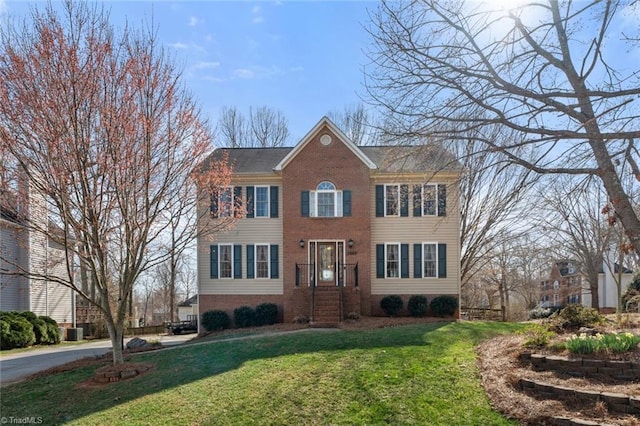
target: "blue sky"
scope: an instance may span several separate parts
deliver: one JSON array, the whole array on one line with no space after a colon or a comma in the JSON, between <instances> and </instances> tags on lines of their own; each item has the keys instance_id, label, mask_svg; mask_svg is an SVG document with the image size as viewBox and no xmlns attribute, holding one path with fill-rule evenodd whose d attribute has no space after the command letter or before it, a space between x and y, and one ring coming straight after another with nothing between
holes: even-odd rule
<instances>
[{"instance_id":1,"label":"blue sky","mask_svg":"<svg viewBox=\"0 0 640 426\"><path fill-rule=\"evenodd\" d=\"M249 107L265 105L282 111L288 119L293 143L303 136L325 114L359 102L358 94L363 92L363 68L367 61L364 51L370 40L364 28L368 19L367 10L374 10L377 3L361 1L265 1L255 2L233 1L108 1L104 3L111 11L111 21L116 26L121 26L126 18L131 26L140 27L143 21L153 20L159 32L160 41L175 53L177 62L183 70L184 82L196 97L204 113L215 123L223 106L236 106L243 112L248 113ZM25 16L30 5L45 6L45 1L32 2L0 0L0 12L5 16Z\"/></svg>"}]
</instances>

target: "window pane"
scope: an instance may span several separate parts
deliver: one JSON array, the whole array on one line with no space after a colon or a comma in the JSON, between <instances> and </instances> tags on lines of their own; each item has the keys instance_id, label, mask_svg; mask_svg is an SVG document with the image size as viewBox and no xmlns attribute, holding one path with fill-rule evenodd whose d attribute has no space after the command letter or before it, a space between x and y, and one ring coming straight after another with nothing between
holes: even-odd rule
<instances>
[{"instance_id":1,"label":"window pane","mask_svg":"<svg viewBox=\"0 0 640 426\"><path fill-rule=\"evenodd\" d=\"M432 215L436 215L437 199L437 191L435 185L424 185L423 190L423 216Z\"/></svg>"},{"instance_id":2,"label":"window pane","mask_svg":"<svg viewBox=\"0 0 640 426\"><path fill-rule=\"evenodd\" d=\"M334 185L330 182L324 181L319 184L316 189L320 191L326 190L327 191L332 191L336 189Z\"/></svg>"},{"instance_id":3,"label":"window pane","mask_svg":"<svg viewBox=\"0 0 640 426\"><path fill-rule=\"evenodd\" d=\"M437 277L437 252L435 244L425 244L423 248L424 256L424 277Z\"/></svg>"},{"instance_id":4,"label":"window pane","mask_svg":"<svg viewBox=\"0 0 640 426\"><path fill-rule=\"evenodd\" d=\"M317 195L318 217L333 217L335 214L335 192L318 192Z\"/></svg>"},{"instance_id":5,"label":"window pane","mask_svg":"<svg viewBox=\"0 0 640 426\"><path fill-rule=\"evenodd\" d=\"M233 193L231 187L220 188L218 203L218 213L219 217L230 217L233 212Z\"/></svg>"},{"instance_id":6,"label":"window pane","mask_svg":"<svg viewBox=\"0 0 640 426\"><path fill-rule=\"evenodd\" d=\"M220 270L220 278L232 278L232 246L224 245L219 246Z\"/></svg>"},{"instance_id":7,"label":"window pane","mask_svg":"<svg viewBox=\"0 0 640 426\"><path fill-rule=\"evenodd\" d=\"M391 216L397 216L399 213L398 207L399 195L398 186L396 185L385 186L386 195L385 193L386 205L386 215Z\"/></svg>"},{"instance_id":8,"label":"window pane","mask_svg":"<svg viewBox=\"0 0 640 426\"><path fill-rule=\"evenodd\" d=\"M387 260L387 277L392 278L399 277L399 245L386 245Z\"/></svg>"},{"instance_id":9,"label":"window pane","mask_svg":"<svg viewBox=\"0 0 640 426\"><path fill-rule=\"evenodd\" d=\"M269 278L269 245L256 245L256 270L257 278Z\"/></svg>"},{"instance_id":10,"label":"window pane","mask_svg":"<svg viewBox=\"0 0 640 426\"><path fill-rule=\"evenodd\" d=\"M255 217L269 217L269 198L268 193L269 195L268 187L256 187L255 192Z\"/></svg>"}]
</instances>

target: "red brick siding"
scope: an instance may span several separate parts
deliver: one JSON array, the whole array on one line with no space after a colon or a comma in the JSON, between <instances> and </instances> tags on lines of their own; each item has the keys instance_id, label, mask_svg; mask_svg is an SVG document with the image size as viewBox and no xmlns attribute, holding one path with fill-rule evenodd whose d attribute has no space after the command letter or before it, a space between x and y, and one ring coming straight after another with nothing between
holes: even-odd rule
<instances>
[{"instance_id":1,"label":"red brick siding","mask_svg":"<svg viewBox=\"0 0 640 426\"><path fill-rule=\"evenodd\" d=\"M370 195L370 169L325 126L316 135L292 160L283 170L283 238L285 321L291 321L297 312L305 312L309 308L298 305L308 303L305 297L300 297L295 290L295 263L307 264L308 240L343 240L347 243L351 238L355 243L352 248L345 247L346 263L353 264L358 263L360 282L360 294L362 298L362 315L369 315L370 275ZM301 191L313 191L320 182L327 180L333 183L338 190L352 190L352 216L340 218L314 218L301 216ZM329 134L333 140L329 146L320 145L319 138L325 134ZM301 239L305 241L305 247L301 248L298 243Z\"/></svg>"}]
</instances>

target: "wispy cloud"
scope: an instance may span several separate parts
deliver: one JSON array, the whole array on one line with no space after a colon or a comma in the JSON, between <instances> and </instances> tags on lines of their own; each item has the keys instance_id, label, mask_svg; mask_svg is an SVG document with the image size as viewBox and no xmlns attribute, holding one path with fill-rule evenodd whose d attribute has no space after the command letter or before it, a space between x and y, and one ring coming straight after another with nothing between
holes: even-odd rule
<instances>
[{"instance_id":1,"label":"wispy cloud","mask_svg":"<svg viewBox=\"0 0 640 426\"><path fill-rule=\"evenodd\" d=\"M199 61L199 62L195 64L193 68L197 70L208 69L215 69L220 67L220 62L214 61Z\"/></svg>"},{"instance_id":2,"label":"wispy cloud","mask_svg":"<svg viewBox=\"0 0 640 426\"><path fill-rule=\"evenodd\" d=\"M7 3L5 0L0 0L0 15L2 15L7 12L8 8Z\"/></svg>"},{"instance_id":3,"label":"wispy cloud","mask_svg":"<svg viewBox=\"0 0 640 426\"><path fill-rule=\"evenodd\" d=\"M255 72L249 69L243 68L238 68L240 69L235 69L232 74L232 78L237 79L251 79L255 78Z\"/></svg>"},{"instance_id":4,"label":"wispy cloud","mask_svg":"<svg viewBox=\"0 0 640 426\"><path fill-rule=\"evenodd\" d=\"M204 20L196 17L197 16L191 16L188 24L190 27L194 27L204 22Z\"/></svg>"},{"instance_id":5,"label":"wispy cloud","mask_svg":"<svg viewBox=\"0 0 640 426\"><path fill-rule=\"evenodd\" d=\"M262 10L260 6L254 6L251 11L253 17L252 18L252 23L254 24L258 24L264 22L264 18L262 15Z\"/></svg>"},{"instance_id":6,"label":"wispy cloud","mask_svg":"<svg viewBox=\"0 0 640 426\"><path fill-rule=\"evenodd\" d=\"M188 49L189 47L188 45L180 42L176 42L174 43L168 43L167 46L168 46L175 49Z\"/></svg>"}]
</instances>

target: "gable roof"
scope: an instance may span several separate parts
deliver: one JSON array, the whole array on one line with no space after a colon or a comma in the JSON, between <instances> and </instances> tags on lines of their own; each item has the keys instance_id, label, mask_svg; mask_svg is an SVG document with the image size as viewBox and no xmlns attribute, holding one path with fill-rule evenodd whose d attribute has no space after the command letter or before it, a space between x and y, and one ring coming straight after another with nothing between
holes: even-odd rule
<instances>
[{"instance_id":1,"label":"gable roof","mask_svg":"<svg viewBox=\"0 0 640 426\"><path fill-rule=\"evenodd\" d=\"M301 140L274 168L275 171L282 171L286 166L313 138L323 126L327 126L347 148L351 150L369 169L376 169L377 167L375 163L370 158L365 155L363 151L359 148L326 116L324 116Z\"/></svg>"}]
</instances>

